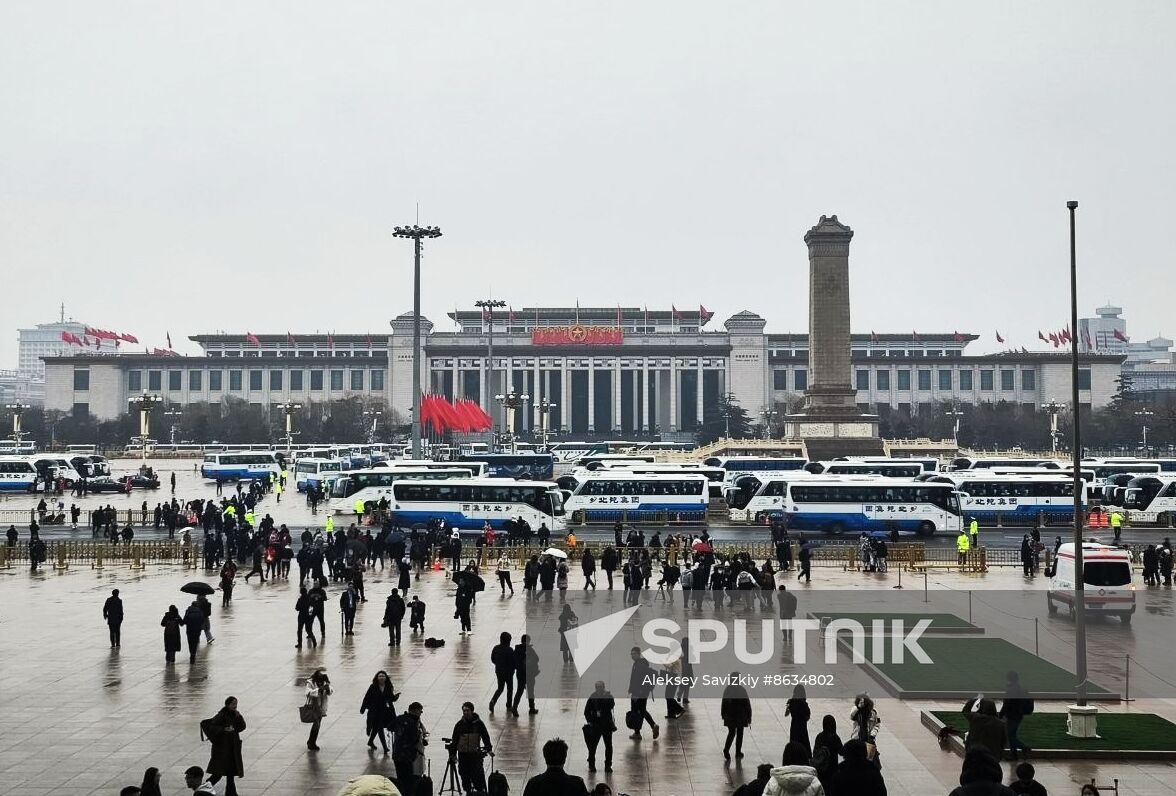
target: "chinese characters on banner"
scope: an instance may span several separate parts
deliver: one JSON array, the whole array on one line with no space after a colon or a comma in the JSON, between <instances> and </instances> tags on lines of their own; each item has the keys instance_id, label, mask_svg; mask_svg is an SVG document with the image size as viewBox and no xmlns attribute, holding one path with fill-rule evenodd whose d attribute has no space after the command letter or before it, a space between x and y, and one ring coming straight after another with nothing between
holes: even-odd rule
<instances>
[{"instance_id":1,"label":"chinese characters on banner","mask_svg":"<svg viewBox=\"0 0 1176 796\"><path fill-rule=\"evenodd\" d=\"M614 327L572 325L556 327L538 327L532 329L532 345L619 345L623 343L623 332L621 328Z\"/></svg>"}]
</instances>

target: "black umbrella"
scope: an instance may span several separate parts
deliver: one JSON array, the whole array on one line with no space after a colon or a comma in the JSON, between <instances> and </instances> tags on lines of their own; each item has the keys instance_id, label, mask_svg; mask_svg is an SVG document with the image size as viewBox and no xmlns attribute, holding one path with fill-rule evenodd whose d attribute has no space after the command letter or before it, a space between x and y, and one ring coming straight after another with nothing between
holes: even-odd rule
<instances>
[{"instance_id":1,"label":"black umbrella","mask_svg":"<svg viewBox=\"0 0 1176 796\"><path fill-rule=\"evenodd\" d=\"M346 546L347 551L356 556L366 556L367 552L367 547L364 542L357 539L347 541Z\"/></svg>"},{"instance_id":2,"label":"black umbrella","mask_svg":"<svg viewBox=\"0 0 1176 796\"><path fill-rule=\"evenodd\" d=\"M288 547L283 547L280 552L280 557L285 560L289 560L293 559L294 555L292 548Z\"/></svg>"},{"instance_id":3,"label":"black umbrella","mask_svg":"<svg viewBox=\"0 0 1176 796\"><path fill-rule=\"evenodd\" d=\"M475 592L479 592L485 590L485 581L478 575L468 570L462 570L455 576L455 580L463 582L466 587Z\"/></svg>"},{"instance_id":4,"label":"black umbrella","mask_svg":"<svg viewBox=\"0 0 1176 796\"><path fill-rule=\"evenodd\" d=\"M181 587L180 591L186 593L196 595L210 595L215 593L215 589L207 583L194 581L188 583Z\"/></svg>"}]
</instances>

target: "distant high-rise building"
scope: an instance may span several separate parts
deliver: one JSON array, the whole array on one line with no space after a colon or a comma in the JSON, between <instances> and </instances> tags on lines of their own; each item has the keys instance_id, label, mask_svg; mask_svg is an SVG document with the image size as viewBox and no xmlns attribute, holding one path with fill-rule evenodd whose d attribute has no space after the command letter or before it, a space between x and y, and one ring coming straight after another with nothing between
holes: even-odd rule
<instances>
[{"instance_id":1,"label":"distant high-rise building","mask_svg":"<svg viewBox=\"0 0 1176 796\"><path fill-rule=\"evenodd\" d=\"M1126 320L1120 317L1124 310L1120 307L1108 304L1095 310L1098 317L1079 319L1077 334L1078 343L1082 349L1111 354L1125 354L1128 350L1128 337L1126 331Z\"/></svg>"},{"instance_id":2,"label":"distant high-rise building","mask_svg":"<svg viewBox=\"0 0 1176 796\"><path fill-rule=\"evenodd\" d=\"M56 322L38 324L32 328L19 329L18 358L17 372L26 377L41 380L45 375L45 364L42 358L67 355L78 353L78 346L62 340L62 333L66 332L82 337L86 328L86 324L70 320L60 320Z\"/></svg>"}]
</instances>

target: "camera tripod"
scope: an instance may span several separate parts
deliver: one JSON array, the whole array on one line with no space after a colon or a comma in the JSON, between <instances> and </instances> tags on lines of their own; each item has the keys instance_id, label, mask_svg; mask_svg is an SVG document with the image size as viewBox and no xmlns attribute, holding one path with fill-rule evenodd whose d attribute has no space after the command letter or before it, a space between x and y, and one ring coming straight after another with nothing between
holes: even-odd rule
<instances>
[{"instance_id":1,"label":"camera tripod","mask_svg":"<svg viewBox=\"0 0 1176 796\"><path fill-rule=\"evenodd\" d=\"M445 769L437 792L439 795L444 793L459 794L464 793L460 783L459 774L457 768L457 758L456 751L450 751L448 755Z\"/></svg>"}]
</instances>

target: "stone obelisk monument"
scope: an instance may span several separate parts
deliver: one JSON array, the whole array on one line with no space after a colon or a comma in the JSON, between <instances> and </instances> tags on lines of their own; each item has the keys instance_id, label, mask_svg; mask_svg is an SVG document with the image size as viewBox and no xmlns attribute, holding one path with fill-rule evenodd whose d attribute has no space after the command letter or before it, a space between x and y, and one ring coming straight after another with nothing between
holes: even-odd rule
<instances>
[{"instance_id":1,"label":"stone obelisk monument","mask_svg":"<svg viewBox=\"0 0 1176 796\"><path fill-rule=\"evenodd\" d=\"M878 436L878 417L863 412L855 403L856 392L851 383L850 309L849 288L849 247L854 232L834 216L825 216L803 236L809 255L809 319L808 386L805 392L805 405L800 413L786 417L787 437L804 439L811 459L829 459L836 456L882 454L883 447Z\"/></svg>"}]
</instances>

